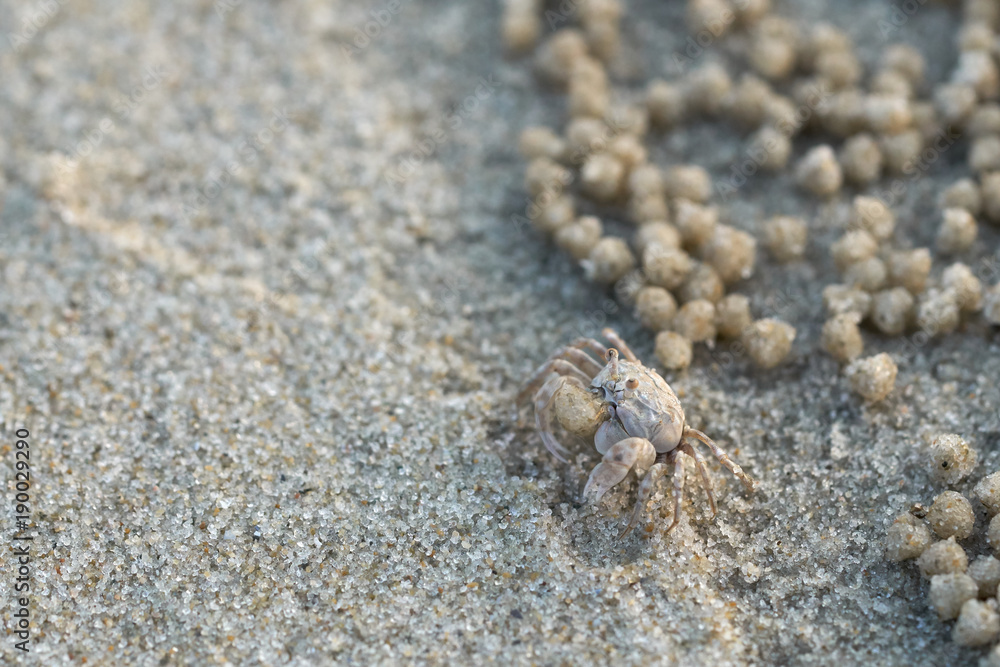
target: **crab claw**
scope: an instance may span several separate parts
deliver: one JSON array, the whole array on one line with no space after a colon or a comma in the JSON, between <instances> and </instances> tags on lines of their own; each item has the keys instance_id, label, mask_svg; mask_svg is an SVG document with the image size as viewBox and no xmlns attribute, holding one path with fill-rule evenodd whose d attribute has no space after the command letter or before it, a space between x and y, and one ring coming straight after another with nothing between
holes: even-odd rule
<instances>
[{"instance_id":1,"label":"crab claw","mask_svg":"<svg viewBox=\"0 0 1000 667\"><path fill-rule=\"evenodd\" d=\"M648 468L653 464L656 456L655 449L650 441L644 438L632 437L621 440L610 447L604 455L602 462L594 468L583 491L584 500L593 503L598 502L605 493L624 479L633 467Z\"/></svg>"}]
</instances>

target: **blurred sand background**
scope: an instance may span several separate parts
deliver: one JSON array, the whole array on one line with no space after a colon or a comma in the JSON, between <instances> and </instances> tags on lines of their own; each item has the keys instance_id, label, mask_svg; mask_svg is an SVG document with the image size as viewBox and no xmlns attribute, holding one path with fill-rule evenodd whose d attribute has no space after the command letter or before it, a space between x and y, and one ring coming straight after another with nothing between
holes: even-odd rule
<instances>
[{"instance_id":1,"label":"blurred sand background","mask_svg":"<svg viewBox=\"0 0 1000 667\"><path fill-rule=\"evenodd\" d=\"M788 174L755 177L728 206L731 224L755 233L765 215L807 215L812 236L807 262L778 267L761 252L756 275L743 286L758 316L778 316L799 328L791 360L765 373L743 361L724 367L701 345L690 371L668 377L694 425L716 437L762 484L753 498L715 468L721 510L713 522L692 475L685 517L676 531L663 536L672 508L666 480L650 506L651 530L614 540L635 495L631 481L594 509L578 505L578 491L598 457L584 445L569 467L552 459L512 401L519 384L558 344L612 324L650 361L653 337L539 235L509 222L525 204L517 136L529 124L560 126L565 98L543 90L526 62L506 59L499 44L498 3L410 0L363 50L344 52L380 2L16 2L0 1L5 33L21 34L22 20L56 6L23 45L7 38L0 52L0 428L5 475L4 536L12 533L14 429L30 428L33 460L34 580L32 654L16 653L7 617L0 653L5 664L289 664L956 665L973 664L984 651L958 649L925 600L927 586L912 564L885 563L882 538L893 516L941 491L928 478L926 439L939 432L961 432L979 451L983 462L971 482L1000 467L1000 338L978 320L933 344L868 335L866 353L891 352L900 368L895 394L871 408L850 393L835 361L818 352L822 287L836 279L827 248L851 194L822 205L794 190ZM829 20L850 33L869 67L891 40L919 46L937 82L953 67L954 12L926 5L887 41L877 25L891 10L885 2L775 1L782 13L802 21ZM683 3L630 0L623 25L633 61L621 90L637 92L683 44ZM967 172L960 145L907 185L896 234L917 246L933 244L939 190ZM738 132L698 124L657 142L658 162L693 161L722 179L744 147ZM14 599L12 561L5 547L0 557L0 600ZM997 246L998 232L983 225L973 258ZM415 149L428 155L397 184L389 183Z\"/></svg>"}]
</instances>

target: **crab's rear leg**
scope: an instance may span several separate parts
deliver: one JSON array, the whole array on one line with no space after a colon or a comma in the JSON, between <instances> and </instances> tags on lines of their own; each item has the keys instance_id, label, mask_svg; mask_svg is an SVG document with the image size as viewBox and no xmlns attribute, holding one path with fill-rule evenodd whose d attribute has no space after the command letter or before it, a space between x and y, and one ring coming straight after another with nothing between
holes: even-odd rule
<instances>
[{"instance_id":1,"label":"crab's rear leg","mask_svg":"<svg viewBox=\"0 0 1000 667\"><path fill-rule=\"evenodd\" d=\"M613 329L606 328L602 331L602 335L616 348L622 353L629 362L640 363L638 358L624 341Z\"/></svg>"},{"instance_id":2,"label":"crab's rear leg","mask_svg":"<svg viewBox=\"0 0 1000 667\"><path fill-rule=\"evenodd\" d=\"M656 483L662 475L666 472L667 466L666 462L656 462L651 466L639 485L635 506L630 521L621 533L619 534L618 539L622 539L630 533L638 522L645 509L645 505L652 493Z\"/></svg>"},{"instance_id":3,"label":"crab's rear leg","mask_svg":"<svg viewBox=\"0 0 1000 667\"><path fill-rule=\"evenodd\" d=\"M570 452L558 442L553 431L553 400L555 396L565 383L573 383L584 386L576 377L556 376L549 379L538 391L534 397L534 407L536 428L547 450L560 461L567 463Z\"/></svg>"},{"instance_id":4,"label":"crab's rear leg","mask_svg":"<svg viewBox=\"0 0 1000 667\"><path fill-rule=\"evenodd\" d=\"M672 464L673 497L674 507L673 518L665 533L671 532L679 523L683 498L684 480L685 477L682 459L680 458L678 449L673 449L668 454L668 459Z\"/></svg>"},{"instance_id":5,"label":"crab's rear leg","mask_svg":"<svg viewBox=\"0 0 1000 667\"><path fill-rule=\"evenodd\" d=\"M557 372L563 375L574 375L582 380L585 386L589 384L590 380L602 370L603 366L585 353L583 349L591 349L603 359L608 349L595 340L591 339L578 339L568 346L558 350L541 366L535 372L519 393L515 402L519 404L528 396L535 392L545 381L552 372Z\"/></svg>"},{"instance_id":6,"label":"crab's rear leg","mask_svg":"<svg viewBox=\"0 0 1000 667\"><path fill-rule=\"evenodd\" d=\"M682 438L693 438L708 446L721 464L727 468L738 478L742 481L748 491L753 492L756 488L756 482L745 473L740 466L733 461L725 451L721 448L710 438L705 434L695 429L689 427L685 427Z\"/></svg>"},{"instance_id":7,"label":"crab's rear leg","mask_svg":"<svg viewBox=\"0 0 1000 667\"><path fill-rule=\"evenodd\" d=\"M656 458L656 450L650 441L644 438L630 437L619 441L610 447L604 455L602 461L592 471L583 492L583 497L595 503L610 489L624 479L632 468L650 469Z\"/></svg>"},{"instance_id":8,"label":"crab's rear leg","mask_svg":"<svg viewBox=\"0 0 1000 667\"><path fill-rule=\"evenodd\" d=\"M712 483L702 455L695 447L688 442L682 440L682 442L678 449L694 459L697 470L702 480L702 483L707 495L713 519L716 515L717 511L712 488Z\"/></svg>"}]
</instances>

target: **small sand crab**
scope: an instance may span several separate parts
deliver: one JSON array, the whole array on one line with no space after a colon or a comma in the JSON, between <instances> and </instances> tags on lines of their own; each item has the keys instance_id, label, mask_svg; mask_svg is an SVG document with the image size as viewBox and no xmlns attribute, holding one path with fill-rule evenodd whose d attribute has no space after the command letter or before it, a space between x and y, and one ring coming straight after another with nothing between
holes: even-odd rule
<instances>
[{"instance_id":1,"label":"small sand crab","mask_svg":"<svg viewBox=\"0 0 1000 667\"><path fill-rule=\"evenodd\" d=\"M620 482L634 469L641 479L634 513L619 538L628 534L638 522L656 481L670 464L673 478L674 515L667 533L679 523L684 477L679 453L683 452L693 459L707 494L713 517L717 514L710 479L702 457L690 440L696 440L708 446L720 463L730 470L752 492L757 484L707 435L686 425L684 412L673 390L659 374L643 365L619 336L613 330L605 329L602 334L614 347L608 348L593 339L581 338L555 352L533 376L517 398L519 403L528 395L534 393L536 426L548 451L564 463L569 453L552 434L554 417L572 432L593 434L595 445L604 458L592 471L583 492L584 498L596 503L607 491ZM554 398L561 393L575 403L561 415L556 411ZM603 367L584 351L589 349L607 362ZM566 424L575 419L577 424Z\"/></svg>"}]
</instances>

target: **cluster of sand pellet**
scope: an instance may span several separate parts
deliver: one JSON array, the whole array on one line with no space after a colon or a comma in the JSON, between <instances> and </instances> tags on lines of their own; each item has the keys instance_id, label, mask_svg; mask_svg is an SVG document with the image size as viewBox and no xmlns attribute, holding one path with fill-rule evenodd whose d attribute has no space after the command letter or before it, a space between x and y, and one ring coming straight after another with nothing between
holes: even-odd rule
<instances>
[{"instance_id":1,"label":"cluster of sand pellet","mask_svg":"<svg viewBox=\"0 0 1000 667\"><path fill-rule=\"evenodd\" d=\"M963 178L940 194L941 220L934 251L954 259L973 251L978 234L977 216L1000 221L1000 108L997 104L996 67L990 51L995 17L972 2L965 3L958 64L949 81L930 90L924 80L926 65L920 53L906 45L889 45L875 70L866 74L846 33L828 24L799 26L771 12L770 2L689 1L688 28L718 37L733 34L750 70L737 75L712 58L674 78L654 76L646 85L645 105L617 103L608 72L619 53L620 0L601 0L581 15L578 28L561 28L539 42L534 66L544 81L567 91L569 120L562 132L531 126L521 137L532 222L582 265L590 280L615 286L617 294L634 303L641 323L658 333L657 354L663 366L676 370L691 364L693 344L729 340L737 356L747 355L761 368L775 367L789 354L796 329L780 320L753 320L739 301L722 304L728 290L754 273L758 241L750 233L721 222L727 214L714 203L711 176L700 165L653 165L645 144L682 129L689 119L715 119L749 132L748 152L765 172L788 169L793 139L805 132L818 132L843 144L823 143L807 151L794 165L795 181L807 192L823 200L838 196L846 185L862 189L876 185L882 177L924 170L958 131L969 134L977 179ZM963 319L982 311L989 322L1000 323L1000 299L982 285L985 274L958 260L934 272L932 251L896 238L896 215L884 198L860 193L854 197L841 238L830 249L841 280L831 288L820 347L844 364L850 386L867 400L877 402L892 392L897 368L886 354L859 361L864 351L864 327L889 337L921 332L931 338L957 330ZM800 260L807 251L810 221L793 215L775 215L761 224L761 245L781 264ZM538 4L525 0L509 0L505 26L540 21ZM595 213L614 210L636 227L630 243ZM511 53L539 40L540 26L504 37ZM594 16L606 17L599 37L595 35Z\"/></svg>"},{"instance_id":2,"label":"cluster of sand pellet","mask_svg":"<svg viewBox=\"0 0 1000 667\"><path fill-rule=\"evenodd\" d=\"M934 498L930 507L917 505L897 517L888 530L886 552L888 559L896 561L915 560L920 572L929 582L927 593L929 603L942 621L953 621L952 638L956 643L966 646L983 646L1000 641L1000 561L996 556L1000 554L1000 472L995 472L979 480L968 495L952 490L944 490ZM931 478L940 484L950 486L959 485L975 471L978 453L962 438L955 434L945 434L933 439L926 454ZM969 548L960 543L970 541L976 533L977 514L986 514L985 538L991 552L970 558ZM987 658L992 665L1000 656L1000 643Z\"/></svg>"},{"instance_id":3,"label":"cluster of sand pellet","mask_svg":"<svg viewBox=\"0 0 1000 667\"><path fill-rule=\"evenodd\" d=\"M647 85L644 105L615 103L605 65L617 55L617 22L605 22L599 49L586 16L581 16L580 27L558 29L538 46L534 68L546 82L567 91L569 120L562 133L543 127L528 127L521 136L520 151L529 162L524 182L534 202L528 213L534 225L581 264L591 281L612 285L634 304L641 323L657 332L657 357L666 368L679 369L691 364L694 343L713 345L718 338L730 340L735 350L765 369L778 365L789 353L796 334L794 327L771 317L754 321L747 297L726 290L752 276L756 264L757 240L745 231L720 221L720 209L712 203L712 180L704 168L687 163L662 167L651 162L644 142L681 127L687 119L715 115L758 130L754 139L767 154L767 169L784 168L791 145L793 104L770 89L766 82L751 76L734 84L727 70L715 62L705 63L674 82L656 78ZM808 229L804 221L779 216L768 226L767 246L786 262L802 257ZM600 218L577 210L594 206L615 207L636 229L630 241L608 232ZM740 14L742 28L768 29L766 1ZM508 2L505 25L523 24L531 3ZM619 18L622 10L616 0L597 3L589 12ZM530 30L504 35L509 51L520 52ZM696 23L708 7L691 6L688 18Z\"/></svg>"}]
</instances>

